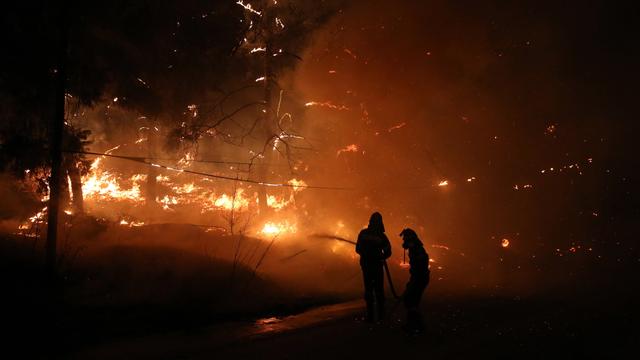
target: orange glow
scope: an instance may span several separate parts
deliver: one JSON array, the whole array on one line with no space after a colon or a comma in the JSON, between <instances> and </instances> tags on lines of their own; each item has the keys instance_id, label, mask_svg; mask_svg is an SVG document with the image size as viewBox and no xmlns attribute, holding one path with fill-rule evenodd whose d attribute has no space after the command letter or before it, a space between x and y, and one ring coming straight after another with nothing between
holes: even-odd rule
<instances>
[{"instance_id":1,"label":"orange glow","mask_svg":"<svg viewBox=\"0 0 640 360\"><path fill-rule=\"evenodd\" d=\"M276 236L286 234L292 234L297 232L297 224L292 224L287 221L277 222L270 221L265 223L259 233L263 235L272 236Z\"/></svg>"},{"instance_id":2,"label":"orange glow","mask_svg":"<svg viewBox=\"0 0 640 360\"><path fill-rule=\"evenodd\" d=\"M305 187L308 185L302 180L298 180L294 178L294 179L289 180L288 183L289 184L293 186L293 190L297 192L298 191L304 190L304 186Z\"/></svg>"},{"instance_id":3,"label":"orange glow","mask_svg":"<svg viewBox=\"0 0 640 360\"><path fill-rule=\"evenodd\" d=\"M501 241L501 245L504 249L505 248L509 247L510 243L509 239L503 238Z\"/></svg>"}]
</instances>

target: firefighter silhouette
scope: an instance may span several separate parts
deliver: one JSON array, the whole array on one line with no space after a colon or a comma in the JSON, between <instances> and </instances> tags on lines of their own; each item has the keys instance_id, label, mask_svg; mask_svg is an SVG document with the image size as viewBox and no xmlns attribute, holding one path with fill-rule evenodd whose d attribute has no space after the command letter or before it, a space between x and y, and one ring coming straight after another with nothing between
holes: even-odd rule
<instances>
[{"instance_id":1,"label":"firefighter silhouette","mask_svg":"<svg viewBox=\"0 0 640 360\"><path fill-rule=\"evenodd\" d=\"M364 283L364 297L367 307L367 312L366 321L380 320L384 318L385 297L384 292L383 269L383 262L391 256L391 246L385 232L381 214L376 212L371 215L368 226L359 233L356 246L356 251L360 256L360 264L362 271Z\"/></svg>"},{"instance_id":2,"label":"firefighter silhouette","mask_svg":"<svg viewBox=\"0 0 640 360\"><path fill-rule=\"evenodd\" d=\"M403 239L403 248L408 251L409 255L410 271L410 279L407 284L403 297L404 304L407 311L407 318L405 326L406 330L412 332L420 332L424 330L424 324L419 305L424 291L429 283L430 272L429 267L429 257L415 231L409 228L405 228L400 234Z\"/></svg>"}]
</instances>

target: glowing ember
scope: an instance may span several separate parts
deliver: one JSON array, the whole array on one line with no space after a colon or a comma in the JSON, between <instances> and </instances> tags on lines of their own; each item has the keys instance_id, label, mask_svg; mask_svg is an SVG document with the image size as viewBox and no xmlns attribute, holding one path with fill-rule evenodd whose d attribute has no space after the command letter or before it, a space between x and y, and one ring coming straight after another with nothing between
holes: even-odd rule
<instances>
[{"instance_id":1,"label":"glowing ember","mask_svg":"<svg viewBox=\"0 0 640 360\"><path fill-rule=\"evenodd\" d=\"M335 156L339 156L341 153L346 152L357 152L359 148L358 147L356 144L351 144L337 151L337 155Z\"/></svg>"},{"instance_id":2,"label":"glowing ember","mask_svg":"<svg viewBox=\"0 0 640 360\"><path fill-rule=\"evenodd\" d=\"M281 19L277 17L275 19L276 26L277 25L282 29L286 28L285 27L285 26Z\"/></svg>"},{"instance_id":3,"label":"glowing ember","mask_svg":"<svg viewBox=\"0 0 640 360\"><path fill-rule=\"evenodd\" d=\"M448 180L443 180L439 182L438 186L442 187L447 186L448 186L449 182L448 184Z\"/></svg>"},{"instance_id":4,"label":"glowing ember","mask_svg":"<svg viewBox=\"0 0 640 360\"><path fill-rule=\"evenodd\" d=\"M260 16L261 14L261 12L254 9L251 4L246 4L241 0L239 0L235 3L241 6L246 10L250 12Z\"/></svg>"},{"instance_id":5,"label":"glowing ember","mask_svg":"<svg viewBox=\"0 0 640 360\"><path fill-rule=\"evenodd\" d=\"M547 134L551 134L555 133L556 129L556 124L551 124L547 126L545 132Z\"/></svg>"},{"instance_id":6,"label":"glowing ember","mask_svg":"<svg viewBox=\"0 0 640 360\"><path fill-rule=\"evenodd\" d=\"M504 238L501 241L501 245L504 249L505 248L509 247L510 243L510 241L508 239Z\"/></svg>"},{"instance_id":7,"label":"glowing ember","mask_svg":"<svg viewBox=\"0 0 640 360\"><path fill-rule=\"evenodd\" d=\"M340 110L348 110L350 109L346 106L342 105L336 105L329 101L322 102L312 101L305 103L306 108L307 107L315 106L322 107L326 107L331 109Z\"/></svg>"},{"instance_id":8,"label":"glowing ember","mask_svg":"<svg viewBox=\"0 0 640 360\"><path fill-rule=\"evenodd\" d=\"M405 126L406 126L406 122L401 122L403 123L398 124L394 126L393 126L386 131L391 132L393 131L401 128Z\"/></svg>"},{"instance_id":9,"label":"glowing ember","mask_svg":"<svg viewBox=\"0 0 640 360\"><path fill-rule=\"evenodd\" d=\"M344 51L346 53L350 55L353 59L357 59L357 56L349 49L345 48Z\"/></svg>"},{"instance_id":10,"label":"glowing ember","mask_svg":"<svg viewBox=\"0 0 640 360\"><path fill-rule=\"evenodd\" d=\"M513 188L514 190L527 189L533 188L534 187L530 184L526 184L519 186L521 185L515 184Z\"/></svg>"}]
</instances>

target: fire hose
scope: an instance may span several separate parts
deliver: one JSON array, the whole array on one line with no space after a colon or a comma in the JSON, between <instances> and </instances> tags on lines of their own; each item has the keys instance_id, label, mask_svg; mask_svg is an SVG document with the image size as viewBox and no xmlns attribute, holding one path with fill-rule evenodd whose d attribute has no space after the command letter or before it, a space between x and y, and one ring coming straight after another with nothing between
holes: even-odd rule
<instances>
[{"instance_id":1,"label":"fire hose","mask_svg":"<svg viewBox=\"0 0 640 360\"><path fill-rule=\"evenodd\" d=\"M383 260L383 265L389 285L392 294L395 299L398 300L402 299L402 295L398 295L395 289L388 266L386 260ZM348 239L333 235L323 234L315 234L311 237L326 238L340 241L349 243L356 246L356 242Z\"/></svg>"},{"instance_id":2,"label":"fire hose","mask_svg":"<svg viewBox=\"0 0 640 360\"><path fill-rule=\"evenodd\" d=\"M390 289L393 296L396 300L398 300L402 299L402 295L399 296L396 292L394 287L390 273L386 260L383 260L383 266L386 273Z\"/></svg>"}]
</instances>

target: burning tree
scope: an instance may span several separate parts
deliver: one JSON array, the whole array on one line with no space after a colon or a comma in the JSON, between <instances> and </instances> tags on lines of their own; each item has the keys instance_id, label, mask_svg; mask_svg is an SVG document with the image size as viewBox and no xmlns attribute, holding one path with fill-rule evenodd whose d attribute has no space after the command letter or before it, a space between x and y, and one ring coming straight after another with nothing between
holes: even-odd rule
<instances>
[{"instance_id":1,"label":"burning tree","mask_svg":"<svg viewBox=\"0 0 640 360\"><path fill-rule=\"evenodd\" d=\"M308 38L308 34L328 17L330 9L312 10L301 5L288 2L262 1L255 3L238 1L235 3L243 9L244 36L238 45L238 60L245 65L245 85L228 92L224 92L209 104L199 107L194 104L190 109L194 115L190 122L184 124L172 134L176 142L192 144L197 146L199 140L208 135L212 136L232 145L249 147L249 160L251 176L263 183L270 182L274 171L270 169L275 161L274 153L281 154L292 171L296 162L294 150L303 149L294 141L305 139L296 133L291 113L282 111L282 106L285 99L283 86L279 82L279 77L285 70L294 66L301 58L294 54ZM268 213L268 194L265 187L261 186L258 190L260 214ZM246 113L254 110L254 116L245 116ZM247 144L247 139L254 140L254 144Z\"/></svg>"},{"instance_id":2,"label":"burning tree","mask_svg":"<svg viewBox=\"0 0 640 360\"><path fill-rule=\"evenodd\" d=\"M228 14L233 12L234 4L202 4L198 1L177 1L154 5L151 10L140 3L102 4L68 3L53 3L45 6L23 3L9 5L3 15L3 31L10 40L7 45L6 67L12 71L3 75L1 95L5 101L2 108L3 122L0 132L2 166L22 178L34 179L45 196L51 183L53 192L57 194L57 184L49 182L49 174L53 172L53 178L70 179L70 186L65 180L60 182L63 187L68 187L71 192L66 198L73 198L75 212L83 212L81 177L87 170L87 163L82 155L89 133L76 125L78 107L68 107L70 99L86 108L101 102L112 92L119 94L121 105L142 110L151 114L167 113L192 93L181 92L176 83L194 88L195 80L209 84L212 76L223 73L222 67L203 67L193 66L196 59L220 58L238 43L234 36L240 27ZM176 16L193 20L195 11L204 18L210 15L212 20L190 25L188 38L203 26L208 27L208 33L224 33L201 46L186 47L199 55L183 57L176 53L176 30L171 41L158 37L158 33L172 34L171 27L180 26L180 20L175 21ZM140 26L140 18L154 21L156 26ZM55 240L55 223L49 236ZM51 199L55 211L57 195ZM203 76L203 69L209 69L209 76ZM163 88L160 79L168 79ZM148 62L150 58L160 61ZM142 79L156 82L150 84ZM177 99L173 103L166 99Z\"/></svg>"},{"instance_id":3,"label":"burning tree","mask_svg":"<svg viewBox=\"0 0 640 360\"><path fill-rule=\"evenodd\" d=\"M284 172L273 168L282 159L291 174L299 164L295 151L303 148L292 113L284 112L284 108L303 109L302 105L285 95L285 85L280 83L283 73L302 59L294 54L301 49L312 30L327 19L332 10L328 8L317 9L311 4L263 1L252 5L243 1L211 4L195 1L166 2L151 11L140 4L92 5L72 3L65 10L65 27L69 30L66 45L60 49L56 40L30 56L37 63L25 82L21 76L10 77L6 80L15 90L7 98L26 95L33 84L43 82L43 91L29 98L20 98L15 104L37 103L36 111L14 107L9 125L2 128L3 163L13 168L17 174L37 180L46 199L50 171L48 138L61 138L62 208L70 213L79 214L94 205L96 199L121 199L138 204L154 205L170 211L176 206L199 203L203 212L223 209L230 212L228 219L232 232L237 230L237 213L257 206L261 215L282 209L293 203L293 194L305 186L300 180L284 178ZM168 171L179 170L178 176L192 165L200 150L211 144L205 151L217 155L225 152L220 144L240 150L243 162L218 162L225 167L221 178L256 183L257 199L249 193L251 188L235 188L231 196L197 182L178 182L165 175ZM146 173L123 178L104 169L104 156L89 163L86 157L90 134L86 129L98 125L101 145L118 143L111 134L125 131L142 136L127 148L142 156L127 158L145 166ZM64 102L64 136L49 136L48 124L55 97L52 89L55 79L59 80ZM295 229L295 223L269 219L260 231L267 235L277 234L284 229ZM60 24L45 14L31 19L33 28L40 21L54 28ZM264 185L281 184L282 194L268 194ZM65 74L57 74L58 53L64 53ZM120 144L107 153L125 152L126 144ZM136 19L147 18L154 26L141 26ZM120 220L131 226L143 222L130 218ZM119 110L128 112L127 116L115 116ZM54 36L37 32L34 37ZM25 147L32 148L28 153L19 154ZM170 167L166 165L166 160L178 162ZM33 221L43 221L43 216L35 216ZM123 187L121 181L128 182L130 189ZM168 134L169 141L165 143L161 138ZM231 170L235 176L224 175ZM64 209L70 201L72 208Z\"/></svg>"}]
</instances>

